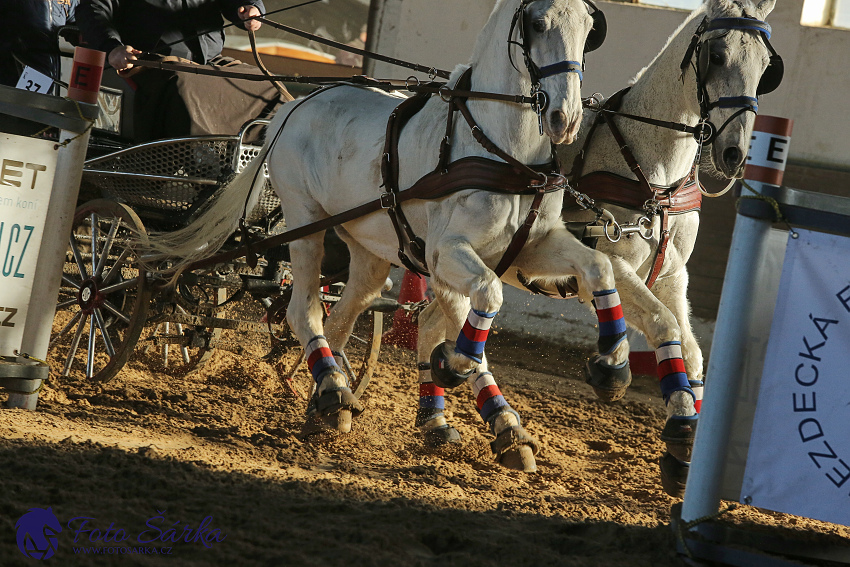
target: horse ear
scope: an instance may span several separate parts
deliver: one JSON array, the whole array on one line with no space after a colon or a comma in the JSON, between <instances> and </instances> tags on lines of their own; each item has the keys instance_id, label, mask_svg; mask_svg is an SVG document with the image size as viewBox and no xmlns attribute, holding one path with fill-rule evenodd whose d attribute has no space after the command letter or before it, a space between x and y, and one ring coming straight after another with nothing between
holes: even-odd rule
<instances>
[{"instance_id":1,"label":"horse ear","mask_svg":"<svg viewBox=\"0 0 850 567\"><path fill-rule=\"evenodd\" d=\"M762 0L756 5L756 9L758 16L762 19L766 19L767 15L771 13L775 7L776 0Z\"/></svg>"}]
</instances>

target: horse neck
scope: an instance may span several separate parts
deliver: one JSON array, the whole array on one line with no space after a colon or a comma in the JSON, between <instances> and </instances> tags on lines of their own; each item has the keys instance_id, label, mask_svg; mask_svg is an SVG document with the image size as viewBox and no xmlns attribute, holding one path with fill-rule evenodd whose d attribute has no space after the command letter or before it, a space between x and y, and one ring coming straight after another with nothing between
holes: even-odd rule
<instances>
[{"instance_id":1,"label":"horse neck","mask_svg":"<svg viewBox=\"0 0 850 567\"><path fill-rule=\"evenodd\" d=\"M637 77L629 92L624 96L620 112L666 121L694 125L700 120L700 114L693 72L688 70L682 82L680 64L696 27L702 18L701 14L685 23L656 57ZM614 120L650 183L658 185L670 185L687 175L692 165L698 146L691 135L625 118L615 118ZM633 178L614 138L602 126L598 141L588 154L586 172L601 169Z\"/></svg>"},{"instance_id":2,"label":"horse neck","mask_svg":"<svg viewBox=\"0 0 850 567\"><path fill-rule=\"evenodd\" d=\"M530 80L525 72L520 49L514 49L514 62L523 72L518 72L509 61L506 40L513 12L512 2L500 2L479 35L470 63L472 69L471 90L503 94L529 94L531 87ZM529 105L477 99L469 99L468 106L472 115L484 134L500 148L521 162L529 164L548 162L551 155L551 146L548 137L539 135L537 116ZM476 143L466 127L460 127L462 147L455 145L452 156L456 158L461 154L493 157Z\"/></svg>"}]
</instances>

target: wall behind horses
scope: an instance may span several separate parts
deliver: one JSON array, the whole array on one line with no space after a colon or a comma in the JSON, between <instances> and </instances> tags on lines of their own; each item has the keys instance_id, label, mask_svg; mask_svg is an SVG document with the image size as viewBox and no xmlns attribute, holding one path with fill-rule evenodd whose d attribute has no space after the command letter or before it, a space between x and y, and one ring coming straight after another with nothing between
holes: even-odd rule
<instances>
[{"instance_id":1,"label":"wall behind horses","mask_svg":"<svg viewBox=\"0 0 850 567\"><path fill-rule=\"evenodd\" d=\"M784 179L786 185L800 189L850 196L850 114L841 110L847 99L847 79L850 75L850 60L838 55L850 52L850 30L799 25L804 0L780 0L768 20L774 30L771 42L785 61L785 79L778 90L760 99L760 113L791 118L795 120L793 141ZM378 12L374 36L370 42L379 53L445 69L466 62L479 32L495 4L495 0L372 0ZM609 96L627 85L632 77L660 51L669 35L685 20L689 12L637 4L599 1L598 6L605 12L609 26L607 39L600 49L589 54L582 92L589 94L597 91ZM710 343L735 216L735 197L728 195L722 198L705 200L701 218L701 232L688 267L691 273L690 294L697 334L706 353ZM552 333L581 342L593 341L592 334L583 330L594 322L587 309L575 302L560 302L532 296L512 289L506 292L501 324L507 328L548 336ZM377 77L406 77L412 73L377 61L371 74ZM573 316L577 324L566 321Z\"/></svg>"}]
</instances>

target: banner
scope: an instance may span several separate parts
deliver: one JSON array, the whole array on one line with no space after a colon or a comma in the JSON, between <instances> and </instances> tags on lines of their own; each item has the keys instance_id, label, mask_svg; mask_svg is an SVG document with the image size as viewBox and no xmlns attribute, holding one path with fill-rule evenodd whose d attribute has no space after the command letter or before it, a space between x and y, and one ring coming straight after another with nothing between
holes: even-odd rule
<instances>
[{"instance_id":1,"label":"banner","mask_svg":"<svg viewBox=\"0 0 850 567\"><path fill-rule=\"evenodd\" d=\"M759 507L850 526L850 372L850 238L798 229L799 239L789 237L763 372L741 493L741 501Z\"/></svg>"},{"instance_id":2,"label":"banner","mask_svg":"<svg viewBox=\"0 0 850 567\"><path fill-rule=\"evenodd\" d=\"M34 273L44 229L46 215L56 169L57 155L57 143L53 141L0 133L0 355L13 356L13 352L20 347L27 313L30 304Z\"/></svg>"}]
</instances>

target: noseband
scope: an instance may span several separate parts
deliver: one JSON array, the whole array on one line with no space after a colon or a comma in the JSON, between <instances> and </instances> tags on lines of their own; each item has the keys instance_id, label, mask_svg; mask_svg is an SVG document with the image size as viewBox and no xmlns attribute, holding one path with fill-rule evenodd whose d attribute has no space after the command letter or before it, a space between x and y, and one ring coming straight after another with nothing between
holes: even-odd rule
<instances>
[{"instance_id":1,"label":"noseband","mask_svg":"<svg viewBox=\"0 0 850 567\"><path fill-rule=\"evenodd\" d=\"M689 65L693 67L696 77L698 102L700 106L701 121L693 135L701 147L712 143L723 129L740 115L746 112L758 113L758 95L774 90L782 79L782 61L769 42L771 27L767 22L744 15L743 17L716 18L710 22L706 16L696 30L680 66L683 81L685 71ZM703 40L702 36L709 32L718 30L729 31L737 30L759 33L771 54L769 66L761 78L755 97L745 95L730 97L720 97L715 101L710 100L706 85L709 61L708 40ZM715 108L739 108L718 129L709 119L710 112Z\"/></svg>"}]
</instances>

